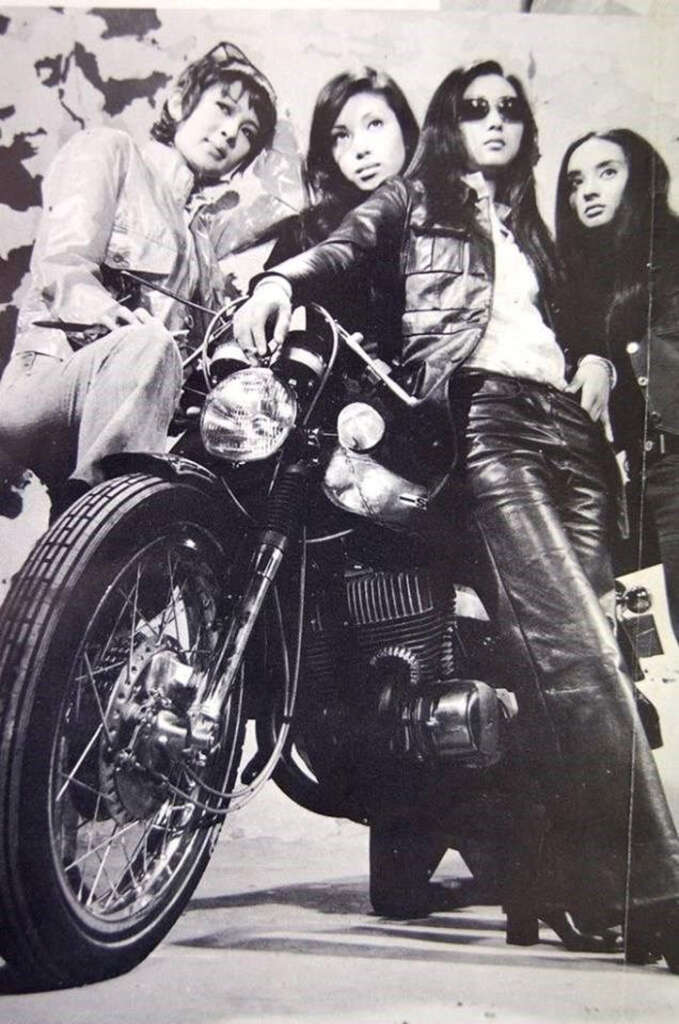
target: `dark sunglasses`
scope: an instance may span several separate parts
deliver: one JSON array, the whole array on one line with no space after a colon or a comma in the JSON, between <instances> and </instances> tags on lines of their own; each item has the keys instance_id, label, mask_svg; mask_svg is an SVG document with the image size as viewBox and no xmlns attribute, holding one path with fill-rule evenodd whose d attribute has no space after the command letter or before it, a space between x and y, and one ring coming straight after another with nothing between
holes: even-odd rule
<instances>
[{"instance_id":1,"label":"dark sunglasses","mask_svg":"<svg viewBox=\"0 0 679 1024\"><path fill-rule=\"evenodd\" d=\"M461 99L459 110L459 120L468 122L485 120L490 111L491 105L485 97ZM526 118L526 112L525 105L519 97L502 97L493 106L497 111L503 121L514 123L524 122Z\"/></svg>"}]
</instances>

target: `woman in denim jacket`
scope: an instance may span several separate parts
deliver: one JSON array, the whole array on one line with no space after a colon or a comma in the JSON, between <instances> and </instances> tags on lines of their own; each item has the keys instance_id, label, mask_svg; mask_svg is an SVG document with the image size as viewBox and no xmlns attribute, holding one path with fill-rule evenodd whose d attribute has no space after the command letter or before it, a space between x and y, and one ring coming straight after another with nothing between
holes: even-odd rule
<instances>
[{"instance_id":1,"label":"woman in denim jacket","mask_svg":"<svg viewBox=\"0 0 679 1024\"><path fill-rule=\"evenodd\" d=\"M532 168L538 157L535 123L520 82L492 61L451 72L435 92L426 115L420 145L407 179L391 179L351 213L328 239L263 276L235 319L236 338L254 360L285 337L293 302L319 301L347 274L363 280L377 265L388 269L401 310L401 336L393 341L395 372L419 396L446 411L456 428L458 513L466 515L481 597L492 619L499 624L507 653L508 684L519 701L521 779L516 780L518 814L524 794L526 826L546 814L546 829L535 823L541 856L538 866L523 865L524 890L514 884L506 894L509 940L528 944L537 939L537 918L567 909L591 931L627 922L628 957L642 963L649 952L663 952L672 971L679 971L679 842L611 626L602 606L614 585L607 545L609 505L599 380L609 378L608 362L596 356L581 364L574 387L567 389L565 355L555 335L558 281L551 241L537 210ZM523 876L521 864L515 866L514 883Z\"/></svg>"},{"instance_id":2,"label":"woman in denim jacket","mask_svg":"<svg viewBox=\"0 0 679 1024\"><path fill-rule=\"evenodd\" d=\"M276 119L275 97L271 85L237 47L223 42L180 74L152 131L154 139L140 149L126 132L103 127L75 134L56 157L45 179L43 212L32 257L30 286L20 311L14 347L0 384L0 449L18 463L34 470L50 488L53 517L102 476L101 459L111 453L127 450L162 451L182 384L182 362L179 344L192 326L185 307L173 294L211 309L223 301L223 283L210 235L212 226L203 208L192 210L189 202L197 185L218 180L250 162L272 137Z\"/></svg>"}]
</instances>

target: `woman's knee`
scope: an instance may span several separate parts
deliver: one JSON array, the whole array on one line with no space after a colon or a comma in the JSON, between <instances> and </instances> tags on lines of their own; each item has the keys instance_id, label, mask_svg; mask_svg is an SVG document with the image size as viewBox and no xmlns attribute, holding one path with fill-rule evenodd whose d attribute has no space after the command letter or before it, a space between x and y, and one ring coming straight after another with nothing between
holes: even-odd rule
<instances>
[{"instance_id":1,"label":"woman's knee","mask_svg":"<svg viewBox=\"0 0 679 1024\"><path fill-rule=\"evenodd\" d=\"M181 386L182 368L182 359L177 345L172 335L160 322L150 322L145 324L133 325L126 329L124 341L125 358L134 368L134 375L139 387L150 387L157 388L159 382L165 382L176 389Z\"/></svg>"},{"instance_id":2,"label":"woman's knee","mask_svg":"<svg viewBox=\"0 0 679 1024\"><path fill-rule=\"evenodd\" d=\"M61 413L62 394L64 389L61 373L62 361L46 354L30 351L16 354L10 361L0 379L0 406L2 413L0 420L0 438L5 440L19 435L24 440L34 431L53 430L62 418Z\"/></svg>"}]
</instances>

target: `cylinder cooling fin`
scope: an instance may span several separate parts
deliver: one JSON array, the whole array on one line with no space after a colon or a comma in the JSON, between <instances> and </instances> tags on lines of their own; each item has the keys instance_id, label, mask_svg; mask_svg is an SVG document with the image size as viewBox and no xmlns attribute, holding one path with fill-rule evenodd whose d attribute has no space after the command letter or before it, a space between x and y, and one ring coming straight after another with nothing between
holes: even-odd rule
<instances>
[{"instance_id":1,"label":"cylinder cooling fin","mask_svg":"<svg viewBox=\"0 0 679 1024\"><path fill-rule=\"evenodd\" d=\"M354 625L359 626L395 621L431 613L435 608L431 582L427 574L421 571L408 570L397 572L368 572L349 579L347 583L347 597L351 619Z\"/></svg>"}]
</instances>

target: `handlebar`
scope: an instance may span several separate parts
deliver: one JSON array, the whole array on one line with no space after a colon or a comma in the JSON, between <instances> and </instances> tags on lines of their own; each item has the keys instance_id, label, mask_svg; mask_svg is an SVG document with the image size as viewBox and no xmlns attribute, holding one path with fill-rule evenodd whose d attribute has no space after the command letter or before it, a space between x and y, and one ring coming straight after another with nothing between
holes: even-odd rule
<instances>
[{"instance_id":1,"label":"handlebar","mask_svg":"<svg viewBox=\"0 0 679 1024\"><path fill-rule=\"evenodd\" d=\"M357 356L375 378L382 384L405 406L412 408L420 404L420 399L413 397L391 377L380 360L372 357L365 349L359 340L359 334L349 332L319 303L309 303L307 308L312 309L326 322L332 334ZM203 343L199 351L203 356L203 365L207 366L209 361L207 358L209 345L215 342L229 330L233 316L238 308L247 301L247 296L234 301L215 314L207 329ZM195 352L186 362L192 361L199 353ZM275 362L276 354L271 362Z\"/></svg>"}]
</instances>

